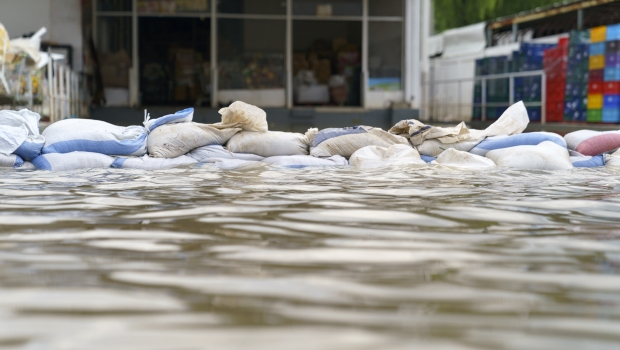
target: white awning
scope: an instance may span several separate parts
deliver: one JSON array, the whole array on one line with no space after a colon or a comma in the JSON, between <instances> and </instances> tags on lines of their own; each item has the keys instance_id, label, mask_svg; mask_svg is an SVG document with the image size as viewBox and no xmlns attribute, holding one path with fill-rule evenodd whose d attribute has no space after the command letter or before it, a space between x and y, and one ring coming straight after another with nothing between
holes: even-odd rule
<instances>
[{"instance_id":1,"label":"white awning","mask_svg":"<svg viewBox=\"0 0 620 350\"><path fill-rule=\"evenodd\" d=\"M469 54L482 53L486 46L486 41L485 34L486 22L476 24L454 29L447 30L442 33L443 39L443 57L452 57L468 55Z\"/></svg>"}]
</instances>

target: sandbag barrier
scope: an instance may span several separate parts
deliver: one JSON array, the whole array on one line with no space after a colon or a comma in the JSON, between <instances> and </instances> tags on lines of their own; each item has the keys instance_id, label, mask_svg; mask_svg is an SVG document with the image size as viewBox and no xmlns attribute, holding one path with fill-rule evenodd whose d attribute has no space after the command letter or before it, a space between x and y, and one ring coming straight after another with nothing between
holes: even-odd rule
<instances>
[{"instance_id":1,"label":"sandbag barrier","mask_svg":"<svg viewBox=\"0 0 620 350\"><path fill-rule=\"evenodd\" d=\"M522 133L530 122L527 111L522 101L510 106L498 120L484 130L468 129L464 121L453 127L435 127L416 120L402 120L387 131L369 126L356 126L344 128L310 129L304 134L268 130L267 115L261 108L237 101L219 111L223 122L212 124L193 123L193 107L153 120L145 110L144 126L119 127L102 121L83 119L66 119L52 124L39 134L39 115L26 109L18 111L0 110L0 168L60 171L93 168L108 168L153 170L209 164L222 169L236 169L268 164L288 168L347 166L362 169L396 166L415 168L434 166L447 169L486 169L498 166L517 169L536 170L561 170L607 166L620 166L620 131L601 132L589 130L571 132L563 137L555 133L543 132Z\"/></svg>"}]
</instances>

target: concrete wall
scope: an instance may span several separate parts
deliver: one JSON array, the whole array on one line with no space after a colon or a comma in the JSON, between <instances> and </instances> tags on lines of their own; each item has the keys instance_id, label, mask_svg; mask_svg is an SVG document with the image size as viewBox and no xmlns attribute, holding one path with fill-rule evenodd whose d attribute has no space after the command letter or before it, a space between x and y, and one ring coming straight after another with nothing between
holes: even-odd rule
<instances>
[{"instance_id":1,"label":"concrete wall","mask_svg":"<svg viewBox=\"0 0 620 350\"><path fill-rule=\"evenodd\" d=\"M81 6L80 0L0 0L0 21L5 27L11 38L19 37L26 34L35 32L42 27L46 27L48 31L46 35L43 36L42 40L62 44L68 44L73 46L74 51L73 55L74 69L79 72L82 68L82 51Z\"/></svg>"}]
</instances>

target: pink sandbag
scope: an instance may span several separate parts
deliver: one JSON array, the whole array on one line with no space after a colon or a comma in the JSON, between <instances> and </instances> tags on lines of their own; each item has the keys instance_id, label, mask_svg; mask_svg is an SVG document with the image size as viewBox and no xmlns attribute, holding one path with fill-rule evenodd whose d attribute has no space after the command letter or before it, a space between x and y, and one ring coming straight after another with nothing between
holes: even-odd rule
<instances>
[{"instance_id":1,"label":"pink sandbag","mask_svg":"<svg viewBox=\"0 0 620 350\"><path fill-rule=\"evenodd\" d=\"M570 149L587 156L595 156L604 153L610 152L620 148L620 132L616 131L604 132L600 132L589 130L582 130L574 132L568 134L564 137L567 143L569 149Z\"/></svg>"}]
</instances>

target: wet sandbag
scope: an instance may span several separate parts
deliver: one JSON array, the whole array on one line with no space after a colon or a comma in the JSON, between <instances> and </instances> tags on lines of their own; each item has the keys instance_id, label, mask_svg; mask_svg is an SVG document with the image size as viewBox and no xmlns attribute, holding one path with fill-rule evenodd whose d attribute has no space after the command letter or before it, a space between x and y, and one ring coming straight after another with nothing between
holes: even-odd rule
<instances>
[{"instance_id":1,"label":"wet sandbag","mask_svg":"<svg viewBox=\"0 0 620 350\"><path fill-rule=\"evenodd\" d=\"M345 166L350 163L345 158L338 155L326 158L319 158L307 155L295 155L293 156L277 156L265 158L262 162L289 168L300 168L322 166Z\"/></svg>"},{"instance_id":2,"label":"wet sandbag","mask_svg":"<svg viewBox=\"0 0 620 350\"><path fill-rule=\"evenodd\" d=\"M408 145L396 144L388 147L374 146L367 146L360 149L353 153L348 162L353 166L360 169L367 169L388 166L404 165L414 167L422 167L427 166L426 162L422 160L418 152L412 147Z\"/></svg>"},{"instance_id":3,"label":"wet sandbag","mask_svg":"<svg viewBox=\"0 0 620 350\"><path fill-rule=\"evenodd\" d=\"M604 155L590 156L586 156L579 154L576 152L570 151L570 160L575 168L589 168L600 167L605 166L605 160Z\"/></svg>"},{"instance_id":4,"label":"wet sandbag","mask_svg":"<svg viewBox=\"0 0 620 350\"><path fill-rule=\"evenodd\" d=\"M467 152L461 151L454 149L448 149L439 155L433 163L453 168L472 169L478 169L495 167L496 165L491 159L487 158Z\"/></svg>"},{"instance_id":5,"label":"wet sandbag","mask_svg":"<svg viewBox=\"0 0 620 350\"><path fill-rule=\"evenodd\" d=\"M260 161L255 161L238 159L222 158L212 158L207 162L203 164L211 165L224 170L242 170L258 168L264 167L266 164Z\"/></svg>"},{"instance_id":6,"label":"wet sandbag","mask_svg":"<svg viewBox=\"0 0 620 350\"><path fill-rule=\"evenodd\" d=\"M36 166L32 163L27 161L20 166L14 169L22 171L28 171L37 170Z\"/></svg>"},{"instance_id":7,"label":"wet sandbag","mask_svg":"<svg viewBox=\"0 0 620 350\"><path fill-rule=\"evenodd\" d=\"M15 155L16 154L6 155L0 154L0 168L16 168L20 167L24 164L24 160L19 156Z\"/></svg>"},{"instance_id":8,"label":"wet sandbag","mask_svg":"<svg viewBox=\"0 0 620 350\"><path fill-rule=\"evenodd\" d=\"M190 123L179 123L162 125L158 127L149 134L148 141L148 152L151 157L160 158L175 158L184 155L194 149L207 145L221 145L225 143L235 134L242 129L236 128L232 128L220 130L210 125L192 122Z\"/></svg>"},{"instance_id":9,"label":"wet sandbag","mask_svg":"<svg viewBox=\"0 0 620 350\"><path fill-rule=\"evenodd\" d=\"M198 163L198 161L190 157L185 155L175 158L170 159L164 158L155 158L145 155L141 157L121 158L116 158L111 165L112 168L129 169L158 170L190 165Z\"/></svg>"},{"instance_id":10,"label":"wet sandbag","mask_svg":"<svg viewBox=\"0 0 620 350\"><path fill-rule=\"evenodd\" d=\"M473 140L463 141L455 143L443 143L437 139L425 140L422 144L416 146L417 151L423 156L434 157L438 157L441 153L448 149L453 149L466 152L470 150L476 146L481 140Z\"/></svg>"},{"instance_id":11,"label":"wet sandbag","mask_svg":"<svg viewBox=\"0 0 620 350\"><path fill-rule=\"evenodd\" d=\"M208 162L211 158L230 159L236 159L254 161L262 161L265 157L257 155L251 154L239 153L235 153L231 152L220 145L208 145L201 147L197 148L189 152L187 155L193 158L199 162Z\"/></svg>"},{"instance_id":12,"label":"wet sandbag","mask_svg":"<svg viewBox=\"0 0 620 350\"><path fill-rule=\"evenodd\" d=\"M345 134L339 134L332 129L327 129L317 132L311 128L306 134L311 145L317 145L311 147L310 154L315 157L330 157L335 155L339 155L347 158L360 149L369 146L376 146L386 148L398 144L404 145L411 148L408 140L403 137L389 133L379 128L375 128L363 126L355 128L346 128ZM330 138L325 138L325 134L338 135Z\"/></svg>"},{"instance_id":13,"label":"wet sandbag","mask_svg":"<svg viewBox=\"0 0 620 350\"><path fill-rule=\"evenodd\" d=\"M518 169L535 170L565 170L573 168L567 149L551 141L546 141L534 146L526 145L500 149L489 151L485 156L492 160L498 166Z\"/></svg>"},{"instance_id":14,"label":"wet sandbag","mask_svg":"<svg viewBox=\"0 0 620 350\"><path fill-rule=\"evenodd\" d=\"M614 131L602 132L590 130L581 130L566 134L564 137L569 149L577 152L583 155L589 156L593 156L614 151L620 147L620 131Z\"/></svg>"},{"instance_id":15,"label":"wet sandbag","mask_svg":"<svg viewBox=\"0 0 620 350\"><path fill-rule=\"evenodd\" d=\"M188 108L183 110L178 111L173 114L166 115L162 117L154 119L150 119L150 115L145 111L145 116L144 125L148 133L149 133L156 129L157 127L168 124L183 123L188 123L193 121L194 108Z\"/></svg>"},{"instance_id":16,"label":"wet sandbag","mask_svg":"<svg viewBox=\"0 0 620 350\"><path fill-rule=\"evenodd\" d=\"M566 148L566 143L563 137L557 134L548 132L533 132L529 133L520 134L509 136L498 136L487 138L474 147L469 152L476 155L485 156L487 152L493 150L526 145L537 145L543 142L548 141L554 142L558 145Z\"/></svg>"},{"instance_id":17,"label":"wet sandbag","mask_svg":"<svg viewBox=\"0 0 620 350\"><path fill-rule=\"evenodd\" d=\"M146 154L146 146L147 136L146 129L141 126L120 127L112 124L97 120L83 119L65 119L52 124L45 129L42 134L45 138L45 145L42 150L43 154L56 153L83 152L90 152L108 155L116 155L121 156L125 155L140 156Z\"/></svg>"},{"instance_id":18,"label":"wet sandbag","mask_svg":"<svg viewBox=\"0 0 620 350\"><path fill-rule=\"evenodd\" d=\"M69 153L53 153L43 154L33 160L32 163L38 170L43 170L64 171L78 169L103 168L109 168L113 162L114 158L100 153L86 152L71 152Z\"/></svg>"},{"instance_id":19,"label":"wet sandbag","mask_svg":"<svg viewBox=\"0 0 620 350\"><path fill-rule=\"evenodd\" d=\"M420 155L421 159L427 163L431 163L435 160L436 160L437 157L433 157L424 155Z\"/></svg>"},{"instance_id":20,"label":"wet sandbag","mask_svg":"<svg viewBox=\"0 0 620 350\"><path fill-rule=\"evenodd\" d=\"M13 154L20 156L23 159L30 160L35 158L40 155L45 142L44 136L40 135L38 126L40 119L40 115L27 109L23 109L19 111L5 110L0 110L0 154L8 155Z\"/></svg>"},{"instance_id":21,"label":"wet sandbag","mask_svg":"<svg viewBox=\"0 0 620 350\"><path fill-rule=\"evenodd\" d=\"M265 157L296 155L308 155L308 141L305 135L294 133L271 131L264 132L248 131L242 131L231 137L226 146L229 151L235 153L244 153L257 155Z\"/></svg>"},{"instance_id":22,"label":"wet sandbag","mask_svg":"<svg viewBox=\"0 0 620 350\"><path fill-rule=\"evenodd\" d=\"M617 151L611 154L607 154L603 155L605 162L605 166L614 167L620 167L620 150Z\"/></svg>"},{"instance_id":23,"label":"wet sandbag","mask_svg":"<svg viewBox=\"0 0 620 350\"><path fill-rule=\"evenodd\" d=\"M245 131L255 131L264 132L268 131L268 126L266 118L266 112L257 106L251 105L241 101L235 101L230 106L220 109L219 112L222 117L222 122L220 123L213 124L214 127L222 129L229 128L240 128Z\"/></svg>"}]
</instances>

